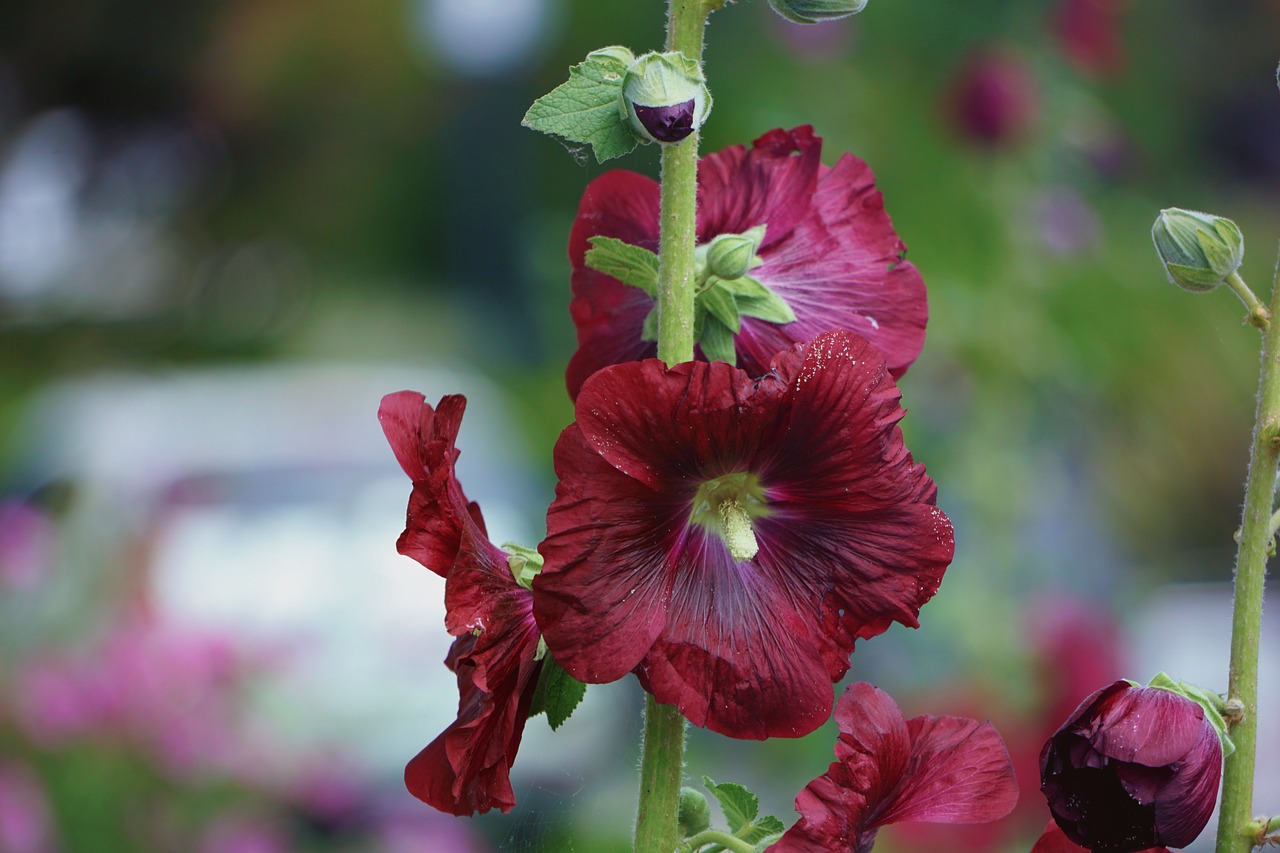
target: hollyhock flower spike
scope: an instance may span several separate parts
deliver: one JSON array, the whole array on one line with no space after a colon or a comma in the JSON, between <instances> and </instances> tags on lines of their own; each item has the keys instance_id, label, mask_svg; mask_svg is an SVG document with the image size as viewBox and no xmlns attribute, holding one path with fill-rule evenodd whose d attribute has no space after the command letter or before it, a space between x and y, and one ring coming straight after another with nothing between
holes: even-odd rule
<instances>
[{"instance_id":1,"label":"hollyhock flower spike","mask_svg":"<svg viewBox=\"0 0 1280 853\"><path fill-rule=\"evenodd\" d=\"M935 504L936 486L902 444L900 395L879 353L866 340L847 332L831 332L776 356L767 375L757 380L725 363L690 362L670 368L654 359L606 367L585 383L576 403L576 422L563 431L553 454L559 482L541 551L546 564L534 583L534 614L557 661L582 682L610 682L633 670L658 702L676 707L694 724L742 739L806 735L829 717L833 683L846 673L855 641L882 633L894 621L916 628L919 609L934 594L953 555L952 525Z\"/></svg>"},{"instance_id":2,"label":"hollyhock flower spike","mask_svg":"<svg viewBox=\"0 0 1280 853\"><path fill-rule=\"evenodd\" d=\"M720 303L708 302L707 312L728 321L729 354L751 376L764 374L774 354L833 328L850 330L870 340L885 355L891 374L900 378L922 349L928 313L924 283L916 267L903 259L907 248L894 231L869 166L847 153L831 168L820 163L822 140L807 126L788 131L773 130L756 140L752 147L734 146L704 158L699 164L697 242L704 247L719 235L746 233L764 226L757 250L760 262L746 273L759 285L727 283L723 294L712 278L702 299L721 294ZM651 178L616 169L592 181L583 195L569 241L573 297L571 308L579 343L565 376L573 398L587 378L606 365L654 357L657 349L645 322L656 305L651 294L587 264L593 238L612 238L653 252L658 242L659 187ZM779 310L773 296L785 303Z\"/></svg>"},{"instance_id":3,"label":"hollyhock flower spike","mask_svg":"<svg viewBox=\"0 0 1280 853\"><path fill-rule=\"evenodd\" d=\"M1041 786L1055 820L1068 839L1096 853L1127 853L1160 846L1182 848L1194 841L1206 824L1215 806L1223 759L1223 746L1218 733L1201 704L1169 689L1137 686L1121 679L1089 696L1045 745L1040 756Z\"/></svg>"},{"instance_id":4,"label":"hollyhock flower spike","mask_svg":"<svg viewBox=\"0 0 1280 853\"><path fill-rule=\"evenodd\" d=\"M1008 753L995 727L968 718L921 716L905 721L899 708L887 694L867 682L850 685L834 708L839 734L835 748L837 760L797 796L795 805L802 818L771 847L768 853L810 853L814 851L871 851L879 827L898 822L985 823L1008 816L1018 801L1018 787Z\"/></svg>"},{"instance_id":5,"label":"hollyhock flower spike","mask_svg":"<svg viewBox=\"0 0 1280 853\"><path fill-rule=\"evenodd\" d=\"M455 440L466 402L462 396L446 396L434 410L420 394L406 391L384 396L378 416L398 460L413 480L406 528L398 548L445 577L446 627L456 638L444 662L457 676L460 697L458 719L408 763L405 772L406 787L415 796L438 809L456 815L469 815L496 807L506 812L516 805L508 774L519 747L543 662L538 653L540 636L532 615L531 591L519 582L524 557L510 557L489 541L478 505L468 502L454 474Z\"/></svg>"}]
</instances>

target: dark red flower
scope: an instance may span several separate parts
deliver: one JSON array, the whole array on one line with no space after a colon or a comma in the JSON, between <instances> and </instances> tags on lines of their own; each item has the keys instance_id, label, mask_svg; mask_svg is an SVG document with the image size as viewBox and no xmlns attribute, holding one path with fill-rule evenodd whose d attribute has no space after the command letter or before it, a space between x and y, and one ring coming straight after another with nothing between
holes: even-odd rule
<instances>
[{"instance_id":1,"label":"dark red flower","mask_svg":"<svg viewBox=\"0 0 1280 853\"><path fill-rule=\"evenodd\" d=\"M1222 747L1218 734L1198 703L1169 690L1132 686L1128 681L1118 681L1086 698L1066 723L1046 743L1040 755L1041 786L1054 819L1070 840L1097 853L1128 853L1156 846L1185 847L1199 835L1214 808L1222 766Z\"/></svg>"},{"instance_id":2,"label":"dark red flower","mask_svg":"<svg viewBox=\"0 0 1280 853\"><path fill-rule=\"evenodd\" d=\"M489 541L478 505L468 503L454 474L455 441L466 400L460 396L446 396L434 411L421 394L406 391L384 396L378 415L396 456L413 481L406 529L399 541L399 549L445 577L446 629L456 637L445 662L457 676L460 697L458 719L406 765L405 784L412 794L441 811L467 816L496 806L505 812L516 805L508 774L518 749L543 661L536 659L540 636L532 614L532 593L516 581L506 554Z\"/></svg>"},{"instance_id":3,"label":"dark red flower","mask_svg":"<svg viewBox=\"0 0 1280 853\"><path fill-rule=\"evenodd\" d=\"M807 125L790 131L773 130L756 140L750 149L734 146L702 159L699 169L697 241L704 245L720 234L740 234L764 224L767 232L758 253L763 263L748 273L790 304L797 320L781 325L745 315L735 340L738 366L753 376L765 373L774 354L832 328L847 329L866 337L883 353L894 376L901 376L921 351L927 319L926 291L918 269L903 259L905 245L894 232L869 166L847 153L830 169L820 162L822 142ZM575 397L586 378L606 365L654 357L655 344L642 338L642 326L655 302L645 292L586 266L590 237L605 236L657 251L660 186L651 179L629 171L614 170L594 180L585 190L569 240L573 297L571 308L579 343L567 371L568 392Z\"/></svg>"},{"instance_id":4,"label":"dark red flower","mask_svg":"<svg viewBox=\"0 0 1280 853\"><path fill-rule=\"evenodd\" d=\"M1031 71L1021 59L1006 51L998 49L982 49L971 54L958 69L946 96L950 119L959 134L970 141L985 146L1009 145L1022 140L1034 122L1037 110L1037 95Z\"/></svg>"},{"instance_id":5,"label":"dark red flower","mask_svg":"<svg viewBox=\"0 0 1280 853\"><path fill-rule=\"evenodd\" d=\"M1057 824L1051 820L1046 826L1043 834L1036 842L1030 853L1089 853L1089 851L1068 839ZM1139 853L1170 853L1168 848L1161 846L1149 848Z\"/></svg>"},{"instance_id":6,"label":"dark red flower","mask_svg":"<svg viewBox=\"0 0 1280 853\"><path fill-rule=\"evenodd\" d=\"M953 553L952 525L935 506L936 486L902 444L898 390L876 348L852 333L831 332L776 356L768 373L758 380L725 363L690 362L668 369L656 359L604 368L584 384L576 402L576 421L563 432L556 446L557 498L549 510L544 569L534 582L535 614L556 660L581 682L610 682L632 670L661 703L677 706L692 723L735 737L801 736L827 720L832 702L831 684L846 673L855 640L880 634L894 621L916 628L919 609L935 592Z\"/></svg>"},{"instance_id":7,"label":"dark red flower","mask_svg":"<svg viewBox=\"0 0 1280 853\"><path fill-rule=\"evenodd\" d=\"M839 732L835 748L836 761L796 797L795 805L802 818L768 849L773 853L811 853L815 851L854 851L861 853L871 850L878 828L895 822L982 823L1000 819L1011 813L1018 799L1018 787L1006 747L993 725L966 718L921 716L907 721L889 695L869 684L857 683L848 687L834 709Z\"/></svg>"}]
</instances>

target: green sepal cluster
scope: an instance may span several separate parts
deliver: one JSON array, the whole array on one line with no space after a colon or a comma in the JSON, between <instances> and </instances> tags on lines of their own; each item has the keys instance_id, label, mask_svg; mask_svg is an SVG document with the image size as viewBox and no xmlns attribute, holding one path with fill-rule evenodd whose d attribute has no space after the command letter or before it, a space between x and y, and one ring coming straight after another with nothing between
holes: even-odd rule
<instances>
[{"instance_id":1,"label":"green sepal cluster","mask_svg":"<svg viewBox=\"0 0 1280 853\"><path fill-rule=\"evenodd\" d=\"M523 126L574 142L591 145L596 160L600 163L629 153L642 142L619 111L625 77L635 58L629 49L621 46L610 46L589 53L583 62L571 68L566 82L534 101L522 120Z\"/></svg>"},{"instance_id":2,"label":"green sepal cluster","mask_svg":"<svg viewBox=\"0 0 1280 853\"><path fill-rule=\"evenodd\" d=\"M861 12L867 4L867 0L769 0L770 5L776 13L794 23L811 24L847 17Z\"/></svg>"},{"instance_id":3,"label":"green sepal cluster","mask_svg":"<svg viewBox=\"0 0 1280 853\"><path fill-rule=\"evenodd\" d=\"M710 809L707 799L702 793L691 787L685 786L680 789L677 822L681 837L687 838L705 830L710 826Z\"/></svg>"},{"instance_id":4,"label":"green sepal cluster","mask_svg":"<svg viewBox=\"0 0 1280 853\"><path fill-rule=\"evenodd\" d=\"M586 685L571 676L548 654L543 657L543 666L533 696L528 715L531 718L545 712L548 724L553 731L557 729L568 719L585 696Z\"/></svg>"},{"instance_id":5,"label":"green sepal cluster","mask_svg":"<svg viewBox=\"0 0 1280 853\"><path fill-rule=\"evenodd\" d=\"M771 844L786 828L780 819L771 815L759 816L759 797L739 783L718 783L704 775L703 782L708 791L715 797L726 820L731 834L750 844L759 844L767 840Z\"/></svg>"},{"instance_id":6,"label":"green sepal cluster","mask_svg":"<svg viewBox=\"0 0 1280 853\"><path fill-rule=\"evenodd\" d=\"M714 240L708 247L698 247L699 265L703 270L702 282L695 297L694 337L707 359L736 363L735 335L741 330L741 318L749 317L779 324L795 322L796 316L786 301L756 279L744 274L734 278L720 278L710 272L709 253L717 245ZM639 288L656 301L658 281L658 256L651 251L611 237L597 236L589 239L592 246L583 258L587 266L612 277L627 285ZM642 340L657 341L657 307L656 303L642 325ZM757 247L763 239L766 227L759 226L741 235L722 235L749 239ZM761 263L753 248L747 270Z\"/></svg>"},{"instance_id":7,"label":"green sepal cluster","mask_svg":"<svg viewBox=\"0 0 1280 853\"><path fill-rule=\"evenodd\" d=\"M507 555L508 565L518 585L531 591L533 578L540 572L543 565L543 559L540 553L535 549L508 542L502 544L502 549Z\"/></svg>"},{"instance_id":8,"label":"green sepal cluster","mask_svg":"<svg viewBox=\"0 0 1280 853\"><path fill-rule=\"evenodd\" d=\"M1193 701L1200 705L1204 709L1205 715L1219 736L1224 760L1235 751L1235 746L1228 733L1228 726L1221 712L1223 701L1220 696L1190 683L1175 680L1165 672L1159 672L1146 686L1170 691Z\"/></svg>"}]
</instances>

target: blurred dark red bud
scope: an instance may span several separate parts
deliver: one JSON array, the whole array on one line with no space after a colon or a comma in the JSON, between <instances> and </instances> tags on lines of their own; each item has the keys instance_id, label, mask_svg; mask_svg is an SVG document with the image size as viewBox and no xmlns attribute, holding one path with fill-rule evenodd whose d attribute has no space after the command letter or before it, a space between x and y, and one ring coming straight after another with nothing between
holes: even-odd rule
<instances>
[{"instance_id":1,"label":"blurred dark red bud","mask_svg":"<svg viewBox=\"0 0 1280 853\"><path fill-rule=\"evenodd\" d=\"M959 69L946 97L949 118L958 132L971 141L988 146L1006 145L1017 141L1024 136L1034 122L1037 111L1037 92L1030 69L1017 57L999 50L982 50L972 54Z\"/></svg>"}]
</instances>

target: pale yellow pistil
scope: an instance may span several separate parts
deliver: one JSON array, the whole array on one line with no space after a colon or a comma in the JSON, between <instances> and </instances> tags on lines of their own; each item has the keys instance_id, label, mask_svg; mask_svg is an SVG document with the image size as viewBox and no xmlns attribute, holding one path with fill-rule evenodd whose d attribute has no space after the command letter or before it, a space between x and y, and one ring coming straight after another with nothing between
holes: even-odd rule
<instances>
[{"instance_id":1,"label":"pale yellow pistil","mask_svg":"<svg viewBox=\"0 0 1280 853\"><path fill-rule=\"evenodd\" d=\"M751 521L751 516L742 508L737 499L731 499L721 502L718 508L723 539L735 562L743 562L754 558L760 549L755 536Z\"/></svg>"}]
</instances>

